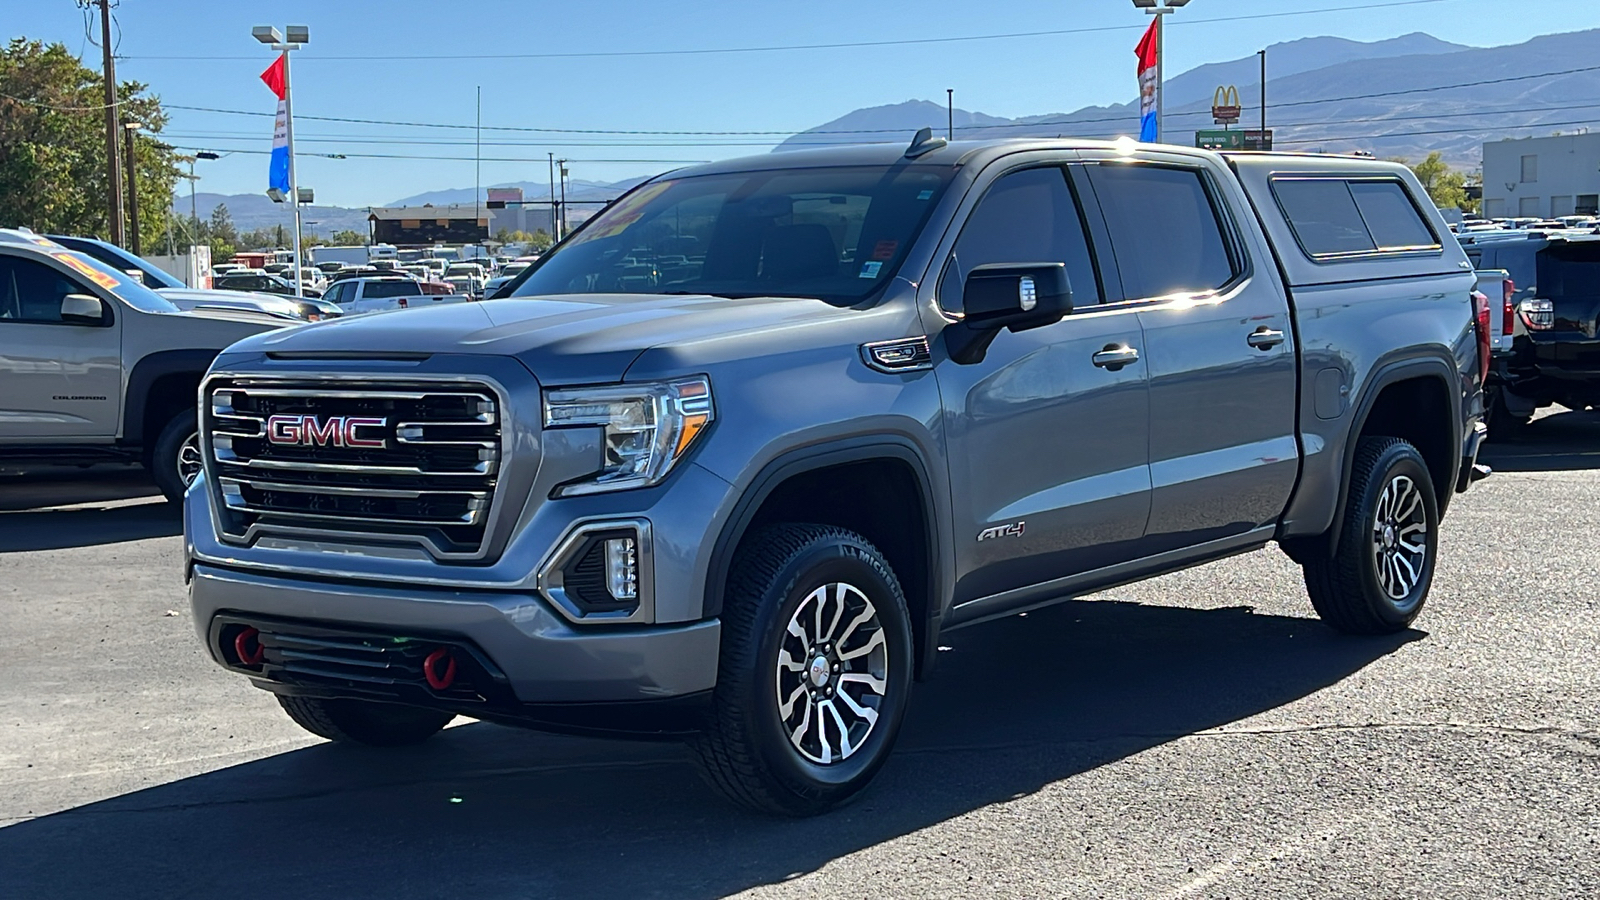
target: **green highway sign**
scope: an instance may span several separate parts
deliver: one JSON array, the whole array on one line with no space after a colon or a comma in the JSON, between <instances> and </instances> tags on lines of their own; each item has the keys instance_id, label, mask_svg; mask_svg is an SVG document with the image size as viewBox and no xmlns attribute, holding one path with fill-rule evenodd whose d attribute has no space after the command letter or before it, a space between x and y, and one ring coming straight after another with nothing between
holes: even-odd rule
<instances>
[{"instance_id":1,"label":"green highway sign","mask_svg":"<svg viewBox=\"0 0 1600 900\"><path fill-rule=\"evenodd\" d=\"M1265 140L1261 140L1263 132L1259 129L1218 130L1200 130L1196 132L1195 146L1203 149L1220 150L1271 150L1273 134L1271 129L1265 130Z\"/></svg>"}]
</instances>

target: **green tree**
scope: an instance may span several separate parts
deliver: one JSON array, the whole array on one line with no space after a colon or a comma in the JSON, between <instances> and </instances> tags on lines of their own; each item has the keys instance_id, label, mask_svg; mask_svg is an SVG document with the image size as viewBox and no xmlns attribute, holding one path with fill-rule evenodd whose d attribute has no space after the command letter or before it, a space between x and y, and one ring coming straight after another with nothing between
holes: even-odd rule
<instances>
[{"instance_id":1,"label":"green tree","mask_svg":"<svg viewBox=\"0 0 1600 900\"><path fill-rule=\"evenodd\" d=\"M203 235L210 244L213 262L225 261L233 256L239 244L240 237L232 221L230 212L224 203L219 203L213 210L210 217L203 230Z\"/></svg>"},{"instance_id":2,"label":"green tree","mask_svg":"<svg viewBox=\"0 0 1600 900\"><path fill-rule=\"evenodd\" d=\"M0 50L0 223L50 232L107 237L110 233L106 197L107 171L101 74L82 65L63 45L14 38ZM146 86L135 81L118 84L119 115L144 125L134 142L137 198L143 246L154 248L163 244L174 187L180 174L174 149L158 138L167 121L157 99L145 95Z\"/></svg>"},{"instance_id":3,"label":"green tree","mask_svg":"<svg viewBox=\"0 0 1600 900\"><path fill-rule=\"evenodd\" d=\"M1432 152L1424 161L1409 166L1416 175L1435 205L1441 208L1456 208L1471 211L1475 208L1475 204L1470 203L1465 192L1465 174L1455 171L1443 161L1441 152Z\"/></svg>"},{"instance_id":4,"label":"green tree","mask_svg":"<svg viewBox=\"0 0 1600 900\"><path fill-rule=\"evenodd\" d=\"M531 236L529 243L532 249L542 252L552 246L554 242L553 236L544 229L537 229Z\"/></svg>"},{"instance_id":5,"label":"green tree","mask_svg":"<svg viewBox=\"0 0 1600 900\"><path fill-rule=\"evenodd\" d=\"M335 231L328 237L327 244L334 246L364 246L367 242L367 235L349 228Z\"/></svg>"}]
</instances>

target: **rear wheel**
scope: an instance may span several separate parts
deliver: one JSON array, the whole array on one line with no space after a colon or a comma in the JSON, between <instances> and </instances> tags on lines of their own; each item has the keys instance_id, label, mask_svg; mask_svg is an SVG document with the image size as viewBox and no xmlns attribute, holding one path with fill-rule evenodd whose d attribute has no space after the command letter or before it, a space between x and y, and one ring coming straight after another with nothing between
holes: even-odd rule
<instances>
[{"instance_id":1,"label":"rear wheel","mask_svg":"<svg viewBox=\"0 0 1600 900\"><path fill-rule=\"evenodd\" d=\"M703 774L714 788L736 803L763 812L800 816L820 814L853 798L867 785L887 758L903 718L912 680L911 628L906 603L895 575L878 550L861 536L837 527L814 525L782 525L753 534L735 561L722 620L722 649L713 709L704 732L691 743Z\"/></svg>"},{"instance_id":2,"label":"rear wheel","mask_svg":"<svg viewBox=\"0 0 1600 900\"><path fill-rule=\"evenodd\" d=\"M1362 438L1356 454L1339 542L1330 555L1326 549L1304 555L1303 570L1310 599L1323 621L1338 631L1354 634L1392 633L1405 629L1419 615L1431 585L1437 553L1439 515L1433 487L1425 462L1414 446L1398 438Z\"/></svg>"},{"instance_id":3,"label":"rear wheel","mask_svg":"<svg viewBox=\"0 0 1600 900\"><path fill-rule=\"evenodd\" d=\"M163 494L171 503L181 502L185 491L202 469L196 412L192 409L186 409L173 416L161 430L146 462L152 477Z\"/></svg>"},{"instance_id":4,"label":"rear wheel","mask_svg":"<svg viewBox=\"0 0 1600 900\"><path fill-rule=\"evenodd\" d=\"M354 699L277 696L278 701L290 718L307 731L330 740L379 747L405 746L420 743L441 730L454 718L453 714L434 710Z\"/></svg>"}]
</instances>

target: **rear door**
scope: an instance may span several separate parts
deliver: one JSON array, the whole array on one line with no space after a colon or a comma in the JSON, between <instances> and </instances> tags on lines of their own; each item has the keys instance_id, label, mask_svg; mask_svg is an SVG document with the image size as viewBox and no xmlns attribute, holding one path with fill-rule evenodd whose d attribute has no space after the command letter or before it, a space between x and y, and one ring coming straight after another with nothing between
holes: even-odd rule
<instances>
[{"instance_id":1,"label":"rear door","mask_svg":"<svg viewBox=\"0 0 1600 900\"><path fill-rule=\"evenodd\" d=\"M111 299L85 286L75 277L43 260L0 252L0 438L111 438L117 435L121 404L121 321ZM99 297L106 308L101 322L90 324L63 320L60 313L62 300L69 294L86 294Z\"/></svg>"},{"instance_id":2,"label":"rear door","mask_svg":"<svg viewBox=\"0 0 1600 900\"><path fill-rule=\"evenodd\" d=\"M1142 549L1146 557L1232 537L1274 522L1282 514L1298 474L1299 459L1296 432L1296 362L1287 299L1271 260L1246 245L1247 232L1234 212L1244 199L1225 172L1190 156L1136 163L1108 160L1084 168L1102 210L1122 288L1121 302L1135 307L1145 340L1144 356L1149 371L1151 514Z\"/></svg>"},{"instance_id":3,"label":"rear door","mask_svg":"<svg viewBox=\"0 0 1600 900\"><path fill-rule=\"evenodd\" d=\"M1535 300L1548 300L1550 305L1548 328L1530 328L1527 332L1535 351L1535 360L1541 372L1575 380L1568 405L1600 403L1600 335L1600 240L1578 239L1574 240L1553 240L1537 253L1531 292ZM1537 316L1530 314L1530 320L1543 325L1545 314L1541 311Z\"/></svg>"}]
</instances>

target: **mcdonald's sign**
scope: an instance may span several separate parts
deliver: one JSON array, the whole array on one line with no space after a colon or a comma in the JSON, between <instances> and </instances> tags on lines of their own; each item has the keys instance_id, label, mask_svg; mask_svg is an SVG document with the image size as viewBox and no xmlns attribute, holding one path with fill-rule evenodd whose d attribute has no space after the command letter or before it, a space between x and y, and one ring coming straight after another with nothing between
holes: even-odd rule
<instances>
[{"instance_id":1,"label":"mcdonald's sign","mask_svg":"<svg viewBox=\"0 0 1600 900\"><path fill-rule=\"evenodd\" d=\"M1236 123L1240 120L1242 110L1236 86L1228 86L1219 86L1214 93L1212 112L1215 123L1224 125Z\"/></svg>"}]
</instances>

